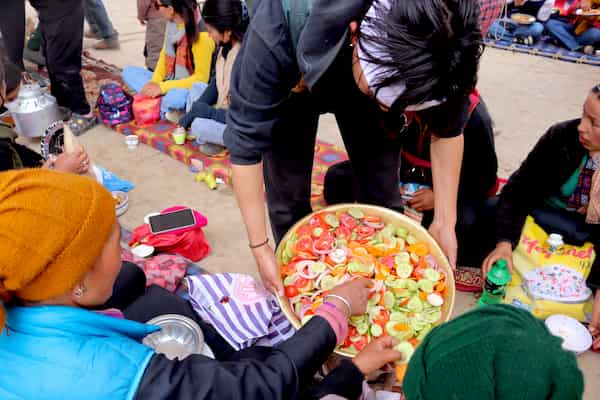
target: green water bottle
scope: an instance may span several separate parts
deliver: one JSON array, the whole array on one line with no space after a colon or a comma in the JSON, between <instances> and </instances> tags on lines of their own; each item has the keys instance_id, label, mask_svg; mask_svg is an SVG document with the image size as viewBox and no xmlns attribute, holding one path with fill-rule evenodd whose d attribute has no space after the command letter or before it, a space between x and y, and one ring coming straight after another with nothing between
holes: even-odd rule
<instances>
[{"instance_id":1,"label":"green water bottle","mask_svg":"<svg viewBox=\"0 0 600 400\"><path fill-rule=\"evenodd\" d=\"M478 306L481 306L501 303L506 293L506 286L511 280L511 275L506 260L500 258L492 267L488 273L484 283L484 286L482 294L478 302Z\"/></svg>"}]
</instances>

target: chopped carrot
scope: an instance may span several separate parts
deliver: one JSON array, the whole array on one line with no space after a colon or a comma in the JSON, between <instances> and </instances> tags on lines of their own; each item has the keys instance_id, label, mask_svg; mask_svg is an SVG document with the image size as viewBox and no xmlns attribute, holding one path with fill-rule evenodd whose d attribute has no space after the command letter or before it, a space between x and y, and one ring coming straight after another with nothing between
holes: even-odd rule
<instances>
[{"instance_id":1,"label":"chopped carrot","mask_svg":"<svg viewBox=\"0 0 600 400\"><path fill-rule=\"evenodd\" d=\"M427 293L420 291L419 294L420 299L423 300L427 300Z\"/></svg>"},{"instance_id":2,"label":"chopped carrot","mask_svg":"<svg viewBox=\"0 0 600 400\"><path fill-rule=\"evenodd\" d=\"M397 331L406 331L410 329L410 327L405 323L398 323L394 325L394 329Z\"/></svg>"},{"instance_id":3,"label":"chopped carrot","mask_svg":"<svg viewBox=\"0 0 600 400\"><path fill-rule=\"evenodd\" d=\"M405 299L400 302L400 306L402 307L406 305L407 305L410 300L410 298L407 298Z\"/></svg>"},{"instance_id":4,"label":"chopped carrot","mask_svg":"<svg viewBox=\"0 0 600 400\"><path fill-rule=\"evenodd\" d=\"M413 338L409 340L409 342L415 349L419 344L420 343L418 339L414 338Z\"/></svg>"},{"instance_id":5,"label":"chopped carrot","mask_svg":"<svg viewBox=\"0 0 600 400\"><path fill-rule=\"evenodd\" d=\"M405 376L407 371L408 366L407 362L402 364L397 364L395 367L395 375L396 379L398 382L402 382Z\"/></svg>"}]
</instances>

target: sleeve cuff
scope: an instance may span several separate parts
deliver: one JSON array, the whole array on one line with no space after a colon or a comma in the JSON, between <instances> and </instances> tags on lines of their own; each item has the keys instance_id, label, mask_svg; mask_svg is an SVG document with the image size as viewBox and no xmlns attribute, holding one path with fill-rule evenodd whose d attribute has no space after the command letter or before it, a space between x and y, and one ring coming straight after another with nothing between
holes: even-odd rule
<instances>
[{"instance_id":1,"label":"sleeve cuff","mask_svg":"<svg viewBox=\"0 0 600 400\"><path fill-rule=\"evenodd\" d=\"M317 398L323 397L329 395L336 395L348 399L357 399L361 396L364 379L365 379L361 371L357 368L355 364L349 360L343 360L337 368L330 372L320 384L317 389Z\"/></svg>"}]
</instances>

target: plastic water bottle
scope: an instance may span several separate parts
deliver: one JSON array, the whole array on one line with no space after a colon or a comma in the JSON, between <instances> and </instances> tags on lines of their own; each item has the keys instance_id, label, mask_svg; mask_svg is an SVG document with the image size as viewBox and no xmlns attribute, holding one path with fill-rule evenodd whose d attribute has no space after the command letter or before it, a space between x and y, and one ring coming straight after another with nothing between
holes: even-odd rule
<instances>
[{"instance_id":1,"label":"plastic water bottle","mask_svg":"<svg viewBox=\"0 0 600 400\"><path fill-rule=\"evenodd\" d=\"M500 258L492 267L486 277L484 284L483 292L478 302L478 306L481 306L501 303L506 293L506 287L511 280L511 275L506 260Z\"/></svg>"}]
</instances>

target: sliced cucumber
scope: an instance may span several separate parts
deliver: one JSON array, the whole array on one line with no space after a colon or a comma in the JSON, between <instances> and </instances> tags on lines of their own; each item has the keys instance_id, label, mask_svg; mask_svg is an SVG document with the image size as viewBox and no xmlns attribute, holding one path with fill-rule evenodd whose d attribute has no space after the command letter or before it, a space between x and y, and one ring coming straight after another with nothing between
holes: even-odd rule
<instances>
[{"instance_id":1,"label":"sliced cucumber","mask_svg":"<svg viewBox=\"0 0 600 400\"><path fill-rule=\"evenodd\" d=\"M318 238L319 237L323 234L324 231L323 228L319 227L317 227L312 230L312 234L313 236Z\"/></svg>"},{"instance_id":2,"label":"sliced cucumber","mask_svg":"<svg viewBox=\"0 0 600 400\"><path fill-rule=\"evenodd\" d=\"M402 364L407 364L414 353L415 350L413 346L408 342L402 342L400 343L393 348L403 354L403 358L402 360L397 362L397 363Z\"/></svg>"},{"instance_id":3,"label":"sliced cucumber","mask_svg":"<svg viewBox=\"0 0 600 400\"><path fill-rule=\"evenodd\" d=\"M354 218L356 219L360 219L364 218L364 214L363 211L357 208L351 208L348 210L348 214Z\"/></svg>"},{"instance_id":4,"label":"sliced cucumber","mask_svg":"<svg viewBox=\"0 0 600 400\"><path fill-rule=\"evenodd\" d=\"M428 268L424 271L423 275L425 278L433 282L436 282L440 280L441 274L436 270L432 268Z\"/></svg>"},{"instance_id":5,"label":"sliced cucumber","mask_svg":"<svg viewBox=\"0 0 600 400\"><path fill-rule=\"evenodd\" d=\"M389 310L391 310L395 304L395 297L392 292L388 291L385 291L383 298L384 307Z\"/></svg>"},{"instance_id":6,"label":"sliced cucumber","mask_svg":"<svg viewBox=\"0 0 600 400\"><path fill-rule=\"evenodd\" d=\"M431 280L427 279L422 279L418 282L418 286L420 290L426 293L432 293L434 289L434 284Z\"/></svg>"},{"instance_id":7,"label":"sliced cucumber","mask_svg":"<svg viewBox=\"0 0 600 400\"><path fill-rule=\"evenodd\" d=\"M323 290L327 291L332 289L336 286L337 282L336 279L329 275L326 275L321 278L320 284L320 288Z\"/></svg>"},{"instance_id":8,"label":"sliced cucumber","mask_svg":"<svg viewBox=\"0 0 600 400\"><path fill-rule=\"evenodd\" d=\"M338 219L335 215L331 214L327 214L325 217L325 222L330 226L334 228L340 227L339 226L340 224Z\"/></svg>"},{"instance_id":9,"label":"sliced cucumber","mask_svg":"<svg viewBox=\"0 0 600 400\"><path fill-rule=\"evenodd\" d=\"M371 330L371 335L374 337L379 337L383 334L383 330L380 325L374 324L371 326L370 332Z\"/></svg>"},{"instance_id":10,"label":"sliced cucumber","mask_svg":"<svg viewBox=\"0 0 600 400\"><path fill-rule=\"evenodd\" d=\"M421 300L420 300L418 296L413 296L408 302L406 306L406 308L416 313L421 312L423 309L423 304Z\"/></svg>"},{"instance_id":11,"label":"sliced cucumber","mask_svg":"<svg viewBox=\"0 0 600 400\"><path fill-rule=\"evenodd\" d=\"M406 286L408 290L412 292L416 292L418 289L418 285L416 281L412 279L408 279L406 282Z\"/></svg>"},{"instance_id":12,"label":"sliced cucumber","mask_svg":"<svg viewBox=\"0 0 600 400\"><path fill-rule=\"evenodd\" d=\"M418 242L418 240L417 238L410 234L405 238L405 239L408 244L411 245L412 245Z\"/></svg>"},{"instance_id":13,"label":"sliced cucumber","mask_svg":"<svg viewBox=\"0 0 600 400\"><path fill-rule=\"evenodd\" d=\"M396 236L401 238L406 239L408 235L408 230L402 227L398 227L397 229L396 227L396 233L395 231Z\"/></svg>"},{"instance_id":14,"label":"sliced cucumber","mask_svg":"<svg viewBox=\"0 0 600 400\"><path fill-rule=\"evenodd\" d=\"M406 323L407 319L407 317L405 313L401 312L392 312L390 315L390 321L392 321L396 323L403 322L401 323Z\"/></svg>"},{"instance_id":15,"label":"sliced cucumber","mask_svg":"<svg viewBox=\"0 0 600 400\"><path fill-rule=\"evenodd\" d=\"M327 264L326 264L322 262L315 262L311 267L313 273L320 274L324 272L328 267Z\"/></svg>"},{"instance_id":16,"label":"sliced cucumber","mask_svg":"<svg viewBox=\"0 0 600 400\"><path fill-rule=\"evenodd\" d=\"M399 278L406 278L410 277L413 271L413 266L408 263L401 263L403 264L398 264L396 267L396 272Z\"/></svg>"},{"instance_id":17,"label":"sliced cucumber","mask_svg":"<svg viewBox=\"0 0 600 400\"><path fill-rule=\"evenodd\" d=\"M368 323L364 323L357 326L356 327L357 331L360 335L364 335L368 332L369 328L369 327Z\"/></svg>"}]
</instances>

